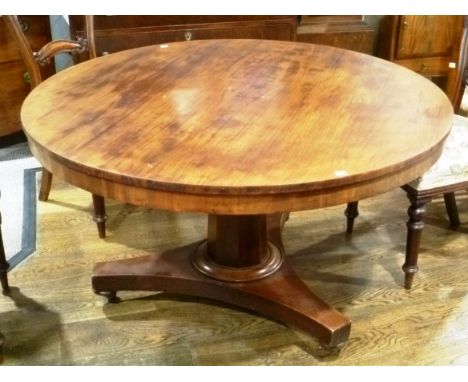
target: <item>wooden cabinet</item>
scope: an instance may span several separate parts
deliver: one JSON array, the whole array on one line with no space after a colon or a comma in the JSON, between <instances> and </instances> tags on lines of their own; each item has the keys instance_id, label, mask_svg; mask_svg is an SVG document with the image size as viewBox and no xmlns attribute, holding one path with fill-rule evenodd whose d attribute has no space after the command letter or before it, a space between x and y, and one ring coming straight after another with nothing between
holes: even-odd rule
<instances>
[{"instance_id":1,"label":"wooden cabinet","mask_svg":"<svg viewBox=\"0 0 468 382\"><path fill-rule=\"evenodd\" d=\"M131 48L148 45L187 40L244 38L253 39L295 40L296 17L292 16L213 16L95 16L95 22L96 48L98 55L115 52ZM70 16L70 25L72 38L83 35L83 16ZM86 54L79 56L79 61L86 60Z\"/></svg>"},{"instance_id":2,"label":"wooden cabinet","mask_svg":"<svg viewBox=\"0 0 468 382\"><path fill-rule=\"evenodd\" d=\"M22 130L19 116L22 103L24 99L30 90L30 86L27 80L26 70L18 50L11 35L7 31L2 17L0 17L0 122L0 141L0 145L9 136ZM20 16L19 20L34 50L37 50L50 40L50 25L48 16ZM43 74L47 76L53 73L53 70Z\"/></svg>"},{"instance_id":3,"label":"wooden cabinet","mask_svg":"<svg viewBox=\"0 0 468 382\"><path fill-rule=\"evenodd\" d=\"M444 90L449 86L449 73L457 59L458 52L460 47L463 24L463 16L419 16L408 15L404 16L387 16L381 20L378 56L404 66L433 80Z\"/></svg>"},{"instance_id":4,"label":"wooden cabinet","mask_svg":"<svg viewBox=\"0 0 468 382\"><path fill-rule=\"evenodd\" d=\"M211 15L207 16L95 16L96 32L96 40L98 55L109 53L140 46L187 40L206 39L242 38L284 40L323 44L357 51L372 54L374 42L374 27L367 24L362 16L252 16L220 16ZM83 16L70 16L71 36L75 37L83 35ZM83 54L78 61L85 60L87 55Z\"/></svg>"},{"instance_id":5,"label":"wooden cabinet","mask_svg":"<svg viewBox=\"0 0 468 382\"><path fill-rule=\"evenodd\" d=\"M374 28L366 23L363 16L356 16L351 15L347 16L301 16L297 29L297 41L327 45L356 51L369 54L373 54Z\"/></svg>"}]
</instances>

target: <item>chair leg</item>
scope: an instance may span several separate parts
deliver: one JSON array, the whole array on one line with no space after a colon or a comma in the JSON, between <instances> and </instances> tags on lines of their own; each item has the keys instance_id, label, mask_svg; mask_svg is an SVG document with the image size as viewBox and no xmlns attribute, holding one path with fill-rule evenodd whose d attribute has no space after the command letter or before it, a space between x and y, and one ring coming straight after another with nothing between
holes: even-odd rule
<instances>
[{"instance_id":1,"label":"chair leg","mask_svg":"<svg viewBox=\"0 0 468 382\"><path fill-rule=\"evenodd\" d=\"M0 364L4 363L3 362L3 348L4 338L2 334L0 332Z\"/></svg>"},{"instance_id":2,"label":"chair leg","mask_svg":"<svg viewBox=\"0 0 468 382\"><path fill-rule=\"evenodd\" d=\"M50 191L52 182L52 175L49 171L44 168L42 170L41 188L40 186L39 199L41 201L47 201L49 196Z\"/></svg>"},{"instance_id":3,"label":"chair leg","mask_svg":"<svg viewBox=\"0 0 468 382\"><path fill-rule=\"evenodd\" d=\"M9 266L7 262L5 268L0 270L0 278L3 294L8 294L10 291L7 275L7 271Z\"/></svg>"},{"instance_id":4,"label":"chair leg","mask_svg":"<svg viewBox=\"0 0 468 382\"><path fill-rule=\"evenodd\" d=\"M450 223L451 227L458 227L460 224L459 216L454 192L449 192L451 193L447 193L443 194L446 208Z\"/></svg>"},{"instance_id":5,"label":"chair leg","mask_svg":"<svg viewBox=\"0 0 468 382\"><path fill-rule=\"evenodd\" d=\"M105 225L107 218L107 216L105 210L105 204L104 199L103 197L98 195L92 194L94 209L94 213L95 213L93 218L97 225L98 230L99 238L105 238L106 234Z\"/></svg>"},{"instance_id":6,"label":"chair leg","mask_svg":"<svg viewBox=\"0 0 468 382\"><path fill-rule=\"evenodd\" d=\"M426 205L431 199L419 199L413 195L407 194L410 201L410 205L408 209L408 213L409 219L407 223L407 234L406 253L405 262L402 267L402 268L405 273L405 289L411 289L414 276L419 269L417 264L420 244L424 223L423 219L426 211Z\"/></svg>"},{"instance_id":7,"label":"chair leg","mask_svg":"<svg viewBox=\"0 0 468 382\"><path fill-rule=\"evenodd\" d=\"M358 201L354 201L356 202L351 202L347 204L347 207L344 213L347 219L346 232L347 234L351 234L353 231L354 222L355 218L359 216L358 207Z\"/></svg>"},{"instance_id":8,"label":"chair leg","mask_svg":"<svg viewBox=\"0 0 468 382\"><path fill-rule=\"evenodd\" d=\"M6 262L6 257L4 249L2 236L1 232L1 228L0 230L0 281L2 289L4 294L7 294L9 291L9 286L7 276L7 271L9 267L9 265L7 261ZM1 223L1 214L0 216L0 225Z\"/></svg>"}]
</instances>

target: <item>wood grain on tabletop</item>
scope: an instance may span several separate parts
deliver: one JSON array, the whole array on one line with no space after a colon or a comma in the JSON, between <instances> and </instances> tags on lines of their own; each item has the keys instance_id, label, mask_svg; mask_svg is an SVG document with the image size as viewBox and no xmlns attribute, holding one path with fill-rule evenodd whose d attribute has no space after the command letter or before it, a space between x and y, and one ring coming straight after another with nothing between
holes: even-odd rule
<instances>
[{"instance_id":1,"label":"wood grain on tabletop","mask_svg":"<svg viewBox=\"0 0 468 382\"><path fill-rule=\"evenodd\" d=\"M273 207L262 212L286 211L346 202L351 198L366 197L405 183L430 167L438 157L443 139L450 128L452 108L445 96L436 86L416 74L382 60L348 51L318 45L258 40L210 40L158 45L120 52L81 64L62 72L39 86L26 100L22 110L22 121L34 152L51 171L90 191L106 188L111 197L125 200L129 193L122 185L160 192L157 207L173 207L164 193L189 193L195 195L234 195L238 204L248 204L244 197L271 194L282 201L268 201ZM327 200L311 197L320 190L340 189L344 192ZM218 202L197 204L206 206L201 212L213 212ZM252 210L230 211L228 206L221 206L217 212L259 212ZM297 194L313 198L301 203ZM362 190L354 187L357 182L364 182ZM97 185L94 178L102 178ZM70 170L77 174L64 174Z\"/></svg>"}]
</instances>

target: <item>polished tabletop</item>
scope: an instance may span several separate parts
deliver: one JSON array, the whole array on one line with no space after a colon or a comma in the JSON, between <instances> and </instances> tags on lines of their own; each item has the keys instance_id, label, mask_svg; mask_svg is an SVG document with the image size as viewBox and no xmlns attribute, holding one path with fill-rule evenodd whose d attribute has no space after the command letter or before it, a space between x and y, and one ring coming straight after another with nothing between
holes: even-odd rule
<instances>
[{"instance_id":1,"label":"polished tabletop","mask_svg":"<svg viewBox=\"0 0 468 382\"><path fill-rule=\"evenodd\" d=\"M407 182L427 169L437 158L441 144L451 125L452 107L443 92L424 78L406 69L376 58L349 51L317 45L264 40L206 40L150 46L121 52L89 61L59 73L38 86L25 100L21 116L24 129L37 155L86 174L122 184L168 192L246 197L250 195L283 194L289 197L273 210L291 210L322 206L314 201L298 204L290 196L295 193L310 193L339 186L345 187L410 168L425 157L425 163L375 191L381 192ZM331 204L347 202L347 197L336 198Z\"/></svg>"}]
</instances>

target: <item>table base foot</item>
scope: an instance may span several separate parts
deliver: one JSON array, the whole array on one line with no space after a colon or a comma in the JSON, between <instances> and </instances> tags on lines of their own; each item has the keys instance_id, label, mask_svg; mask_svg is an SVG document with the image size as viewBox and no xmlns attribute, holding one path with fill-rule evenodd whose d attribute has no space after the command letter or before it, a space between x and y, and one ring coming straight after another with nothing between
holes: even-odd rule
<instances>
[{"instance_id":1,"label":"table base foot","mask_svg":"<svg viewBox=\"0 0 468 382\"><path fill-rule=\"evenodd\" d=\"M263 279L239 283L219 281L206 276L195 269L191 262L191 256L201 243L197 242L183 247L143 257L96 264L92 278L92 286L97 293L108 292L112 293L122 290L135 290L158 291L202 297L222 301L257 312L267 317L275 319L302 330L318 338L323 345L330 347L337 346L348 339L351 325L350 320L327 304L310 291L286 262L273 274Z\"/></svg>"}]
</instances>

